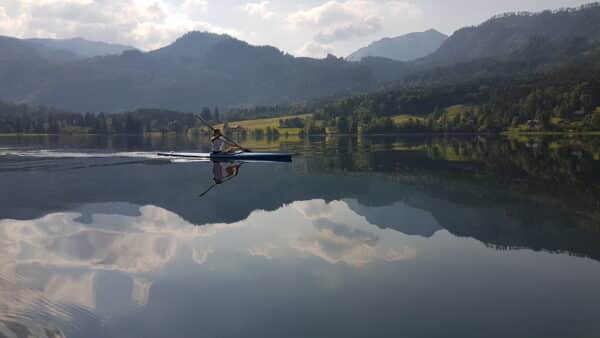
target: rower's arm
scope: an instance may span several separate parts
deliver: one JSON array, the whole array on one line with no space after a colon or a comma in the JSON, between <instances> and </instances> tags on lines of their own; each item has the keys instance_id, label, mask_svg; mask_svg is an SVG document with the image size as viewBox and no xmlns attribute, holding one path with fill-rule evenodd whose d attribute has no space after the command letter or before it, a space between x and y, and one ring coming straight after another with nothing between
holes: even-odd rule
<instances>
[{"instance_id":1,"label":"rower's arm","mask_svg":"<svg viewBox=\"0 0 600 338\"><path fill-rule=\"evenodd\" d=\"M241 149L241 146L234 142L228 140L224 138L222 139L226 142L225 143L231 146L240 147Z\"/></svg>"}]
</instances>

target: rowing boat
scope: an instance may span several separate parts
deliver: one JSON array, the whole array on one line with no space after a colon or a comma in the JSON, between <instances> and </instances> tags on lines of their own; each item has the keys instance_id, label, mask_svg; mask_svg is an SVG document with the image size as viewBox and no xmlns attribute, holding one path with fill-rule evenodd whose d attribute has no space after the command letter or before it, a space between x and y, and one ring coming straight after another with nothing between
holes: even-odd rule
<instances>
[{"instance_id":1,"label":"rowing boat","mask_svg":"<svg viewBox=\"0 0 600 338\"><path fill-rule=\"evenodd\" d=\"M287 162L291 162L292 158L292 154L286 153L263 153L247 152L225 153L216 154L208 153L197 153L175 152L162 152L156 154L159 156L175 158L200 159L207 159L225 161L243 160L258 161L268 161Z\"/></svg>"}]
</instances>

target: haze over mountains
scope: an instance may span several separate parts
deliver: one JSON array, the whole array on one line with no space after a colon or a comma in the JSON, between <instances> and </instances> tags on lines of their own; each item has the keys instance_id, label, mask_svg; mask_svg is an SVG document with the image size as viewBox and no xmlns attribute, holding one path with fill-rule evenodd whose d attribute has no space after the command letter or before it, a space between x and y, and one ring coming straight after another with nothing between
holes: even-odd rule
<instances>
[{"instance_id":1,"label":"haze over mountains","mask_svg":"<svg viewBox=\"0 0 600 338\"><path fill-rule=\"evenodd\" d=\"M351 62L331 56L325 59L316 59L295 57L270 46L254 46L226 35L196 32L190 32L171 44L155 51L145 52L134 50L111 55L81 59L84 53L91 55L101 53L96 49L66 47L62 49L40 47L41 43L4 37L0 39L0 100L48 105L75 111L122 111L143 107L162 108L186 111L196 111L203 106L217 106L224 107L283 103L334 95L341 95L374 89L386 82L413 79L434 70L438 73L440 69L456 73L456 79L486 72L490 67L485 62L495 61L495 69L502 69L497 63L520 61L509 70L515 72L534 71L540 66L564 61L595 48L600 38L600 5L589 5L576 10L550 11L535 14L519 13L496 17L478 26L461 29L444 41L438 50L416 61L402 62L380 57L367 57L358 62ZM121 51L127 46L105 46L100 51ZM46 45L65 45L65 42L46 42ZM435 74L431 80L440 81Z\"/></svg>"},{"instance_id":2,"label":"haze over mountains","mask_svg":"<svg viewBox=\"0 0 600 338\"><path fill-rule=\"evenodd\" d=\"M114 54L120 54L125 51L137 49L136 48L129 46L98 41L92 41L80 38L62 39L45 39L33 38L24 40L35 45L41 46L58 51L63 51L73 53L76 57L83 58L88 58L98 56L102 56Z\"/></svg>"},{"instance_id":3,"label":"haze over mountains","mask_svg":"<svg viewBox=\"0 0 600 338\"><path fill-rule=\"evenodd\" d=\"M412 61L428 55L437 50L448 37L448 36L433 29L423 32L416 32L392 38L386 38L373 42L368 46L360 49L349 55L346 59L350 61L359 61L364 58L369 56L382 57L400 61Z\"/></svg>"}]
</instances>

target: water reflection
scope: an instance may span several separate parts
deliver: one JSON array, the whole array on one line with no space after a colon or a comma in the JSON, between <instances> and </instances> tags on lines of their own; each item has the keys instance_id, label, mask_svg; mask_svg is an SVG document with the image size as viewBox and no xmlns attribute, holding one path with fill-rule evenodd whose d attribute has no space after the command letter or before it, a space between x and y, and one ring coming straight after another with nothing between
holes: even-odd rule
<instances>
[{"instance_id":1,"label":"water reflection","mask_svg":"<svg viewBox=\"0 0 600 338\"><path fill-rule=\"evenodd\" d=\"M0 163L0 199L0 334L29 331L31 335L97 337L217 336L232 337L380 336L449 337L477 336L506 337L593 335L600 328L595 318L599 308L600 256L596 149L578 141L532 141L480 139L366 139L338 138L312 141L294 146L303 156L289 164L171 162L155 158L152 151L111 151L20 149L5 147ZM208 198L197 198L201 191L211 192Z\"/></svg>"},{"instance_id":2,"label":"water reflection","mask_svg":"<svg viewBox=\"0 0 600 338\"><path fill-rule=\"evenodd\" d=\"M2 277L18 276L22 287L30 293L41 293L46 300L58 306L69 306L94 313L102 319L130 313L139 307L147 305L153 281L161 276L169 265L205 264L214 256L242 255L283 260L298 258L315 257L329 263L342 263L360 267L377 260L391 262L415 258L416 252L410 245L396 243L390 238L382 239L382 231L366 222L341 201L328 203L322 200L291 203L271 213L258 211L253 213L244 221L230 224L222 223L199 226L189 223L177 215L159 207L109 203L83 206L67 213L53 213L37 219L20 221L12 220L0 220L0 256L4 261ZM20 313L27 316L29 312L39 310L23 308ZM107 294L102 290L111 290L110 302L106 301ZM1 302L8 305L14 302L5 297ZM30 299L26 305L35 303ZM289 220L282 226L283 219Z\"/></svg>"},{"instance_id":3,"label":"water reflection","mask_svg":"<svg viewBox=\"0 0 600 338\"><path fill-rule=\"evenodd\" d=\"M299 336L307 335L328 336L290 322L292 316L303 323L318 323L320 330L334 329L350 335L357 326L344 323L349 318L358 318L359 314L379 326L382 335L395 336L408 327L424 336L442 336L452 322L438 311L428 313L441 325L440 329L417 327L410 323L411 318L423 322L428 307L454 312L461 321L473 315L469 307L476 306L484 315L478 318L492 324L486 314L517 300L528 303L536 297L537 280L540 273L561 280L547 282L544 291L554 295L526 311L514 311L506 320L523 320L534 310L541 321L529 321L523 331L508 331L520 336L529 330L542 330L548 319L561 309L544 309L543 305L558 301L574 304L598 304L598 293L574 294L568 290L586 290L600 279L600 266L572 257L559 257L521 252L502 254L473 240L457 239L441 229L428 239L378 227L354 211L346 201L326 201L317 199L287 204L274 211L256 211L241 222L194 225L160 206L106 203L82 206L69 212L53 213L34 220L2 220L0 255L9 263L2 268L19 276L21 287L36 291L55 307L69 307L76 320L83 310L93 315L97 324L71 329L71 335L85 337L99 335L160 337L182 330L190 336L202 336L207 330L236 336L246 332L253 336L276 337L284 330L293 330ZM484 294L494 307L481 304L479 289L485 286L493 288ZM394 325L380 315L393 308L398 316ZM19 311L26 319L38 309L24 308ZM477 282L470 280L468 271L480 272ZM461 301L444 294L446 288L451 288ZM576 271L579 278L558 278ZM592 315L580 309L576 315ZM141 319L145 325L130 325ZM385 287L385 298L377 289ZM11 300L3 299L2 304L12 304ZM518 279L509 271L519 271ZM330 320L320 323L319 316ZM231 332L227 323L236 325Z\"/></svg>"}]
</instances>

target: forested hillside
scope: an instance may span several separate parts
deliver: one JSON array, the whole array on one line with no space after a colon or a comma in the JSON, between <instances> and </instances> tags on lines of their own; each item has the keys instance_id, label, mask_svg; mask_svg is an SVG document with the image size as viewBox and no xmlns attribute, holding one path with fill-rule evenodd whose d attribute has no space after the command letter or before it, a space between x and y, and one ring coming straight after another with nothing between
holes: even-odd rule
<instances>
[{"instance_id":1,"label":"forested hillside","mask_svg":"<svg viewBox=\"0 0 600 338\"><path fill-rule=\"evenodd\" d=\"M440 48L434 53L420 61L423 65L450 65L486 58L505 59L524 54L528 55L534 48L539 52L558 54L553 51L556 47L564 53L570 53L569 48L574 48L574 52L590 43L598 42L600 38L600 3L593 3L577 8L562 9L553 11L549 10L538 13L523 12L507 13L496 16L478 26L464 28L456 32L444 42Z\"/></svg>"}]
</instances>

